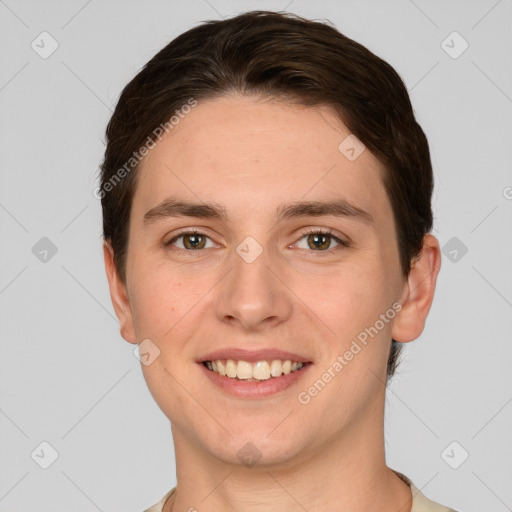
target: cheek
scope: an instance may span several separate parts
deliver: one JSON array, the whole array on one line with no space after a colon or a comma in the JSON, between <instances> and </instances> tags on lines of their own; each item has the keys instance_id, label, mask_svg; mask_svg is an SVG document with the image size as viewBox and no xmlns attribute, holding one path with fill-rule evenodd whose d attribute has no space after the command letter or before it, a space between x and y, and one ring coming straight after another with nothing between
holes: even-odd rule
<instances>
[{"instance_id":1,"label":"cheek","mask_svg":"<svg viewBox=\"0 0 512 512\"><path fill-rule=\"evenodd\" d=\"M131 289L131 305L135 328L138 334L151 339L161 339L164 333L171 328L176 321L176 316L180 315L182 306L187 302L183 296L183 286L180 280L172 279L168 274L164 273L162 268L154 267L147 271L139 268L132 273L134 277Z\"/></svg>"},{"instance_id":2,"label":"cheek","mask_svg":"<svg viewBox=\"0 0 512 512\"><path fill-rule=\"evenodd\" d=\"M168 263L164 264L147 265L140 267L134 274L133 296L131 302L135 328L138 335L152 340L168 352L174 352L180 349L182 344L193 335L198 325L198 317L208 300L208 292L212 287L213 277L200 273L186 276L178 270L170 267Z\"/></svg>"},{"instance_id":3,"label":"cheek","mask_svg":"<svg viewBox=\"0 0 512 512\"><path fill-rule=\"evenodd\" d=\"M308 285L297 282L298 295L316 316L311 318L324 334L323 343L329 340L320 367L330 367L339 355L347 354L347 362L344 362L343 379L345 387L353 384L363 375L367 376L369 366L378 374L388 355L391 327L390 316L383 322L380 317L392 308L393 296L383 264L378 254L371 255L367 253L367 257L358 259L358 262L332 272L327 276L317 276L316 280L308 281Z\"/></svg>"},{"instance_id":4,"label":"cheek","mask_svg":"<svg viewBox=\"0 0 512 512\"><path fill-rule=\"evenodd\" d=\"M309 286L301 285L299 297L301 297L338 336L344 336L353 334L353 329L364 327L370 322L374 322L380 313L384 312L387 294L384 276L376 261L360 261L356 264L334 270L327 276L323 276L314 281L309 282Z\"/></svg>"}]
</instances>

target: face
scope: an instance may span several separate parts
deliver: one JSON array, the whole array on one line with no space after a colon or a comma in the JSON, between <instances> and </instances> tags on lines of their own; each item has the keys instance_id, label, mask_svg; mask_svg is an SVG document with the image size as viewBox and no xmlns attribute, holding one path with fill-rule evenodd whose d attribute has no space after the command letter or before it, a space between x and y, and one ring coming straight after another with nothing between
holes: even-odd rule
<instances>
[{"instance_id":1,"label":"face","mask_svg":"<svg viewBox=\"0 0 512 512\"><path fill-rule=\"evenodd\" d=\"M126 288L110 283L124 338L133 343L145 342L152 362L141 367L153 398L172 423L174 436L205 455L238 465L245 456L259 458L259 464L291 462L349 437L356 438L378 431L389 350L394 326L402 314L395 305L408 298L410 289L400 273L397 239L391 206L382 182L383 168L367 148L358 155L340 144L350 132L329 107L306 107L234 96L200 102L150 152L141 166L130 218ZM222 370L253 378L236 379L216 373ZM215 372L208 368L205 360L222 361ZM292 372L287 361L306 363ZM181 203L194 203L200 207L188 208ZM269 378L269 370L280 376Z\"/></svg>"}]
</instances>

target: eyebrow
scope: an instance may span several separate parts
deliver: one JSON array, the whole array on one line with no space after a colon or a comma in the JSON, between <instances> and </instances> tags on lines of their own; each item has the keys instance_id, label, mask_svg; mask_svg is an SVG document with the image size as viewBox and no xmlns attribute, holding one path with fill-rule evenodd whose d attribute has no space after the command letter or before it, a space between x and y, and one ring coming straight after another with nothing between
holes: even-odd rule
<instances>
[{"instance_id":1,"label":"eyebrow","mask_svg":"<svg viewBox=\"0 0 512 512\"><path fill-rule=\"evenodd\" d=\"M349 218L368 224L374 224L374 219L370 213L344 199L329 201L304 201L285 204L278 207L276 213L278 222L287 219L311 216L329 216ZM215 203L197 203L186 201L171 197L166 199L145 213L142 225L147 226L163 219L177 217L190 217L208 219L216 219L227 223L229 219L225 208Z\"/></svg>"}]
</instances>

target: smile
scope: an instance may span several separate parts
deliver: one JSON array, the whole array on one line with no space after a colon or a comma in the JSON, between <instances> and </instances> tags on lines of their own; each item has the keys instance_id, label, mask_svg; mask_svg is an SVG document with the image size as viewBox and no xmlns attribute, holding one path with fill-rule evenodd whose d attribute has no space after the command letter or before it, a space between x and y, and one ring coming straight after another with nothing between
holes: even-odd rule
<instances>
[{"instance_id":1,"label":"smile","mask_svg":"<svg viewBox=\"0 0 512 512\"><path fill-rule=\"evenodd\" d=\"M244 380L250 382L263 381L276 378L296 372L302 369L307 363L276 359L271 361L262 360L253 363L242 360L235 360L231 359L223 360L219 360L212 361L204 361L203 364L207 369L222 376L237 380Z\"/></svg>"}]
</instances>

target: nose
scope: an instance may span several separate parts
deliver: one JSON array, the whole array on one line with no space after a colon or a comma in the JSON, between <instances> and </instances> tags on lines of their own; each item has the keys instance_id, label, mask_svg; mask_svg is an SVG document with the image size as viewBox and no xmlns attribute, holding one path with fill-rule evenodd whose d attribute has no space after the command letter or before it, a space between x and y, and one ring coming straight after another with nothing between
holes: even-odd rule
<instances>
[{"instance_id":1,"label":"nose","mask_svg":"<svg viewBox=\"0 0 512 512\"><path fill-rule=\"evenodd\" d=\"M237 325L246 332L261 332L268 328L272 328L287 320L291 316L293 308L293 294L286 285L286 279L284 275L284 266L280 265L277 257L272 258L267 250L263 250L254 260L242 251L233 253L231 260L232 266L225 278L221 281L222 285L217 291L215 306L215 314L221 322ZM251 251L256 249L252 246Z\"/></svg>"}]
</instances>

